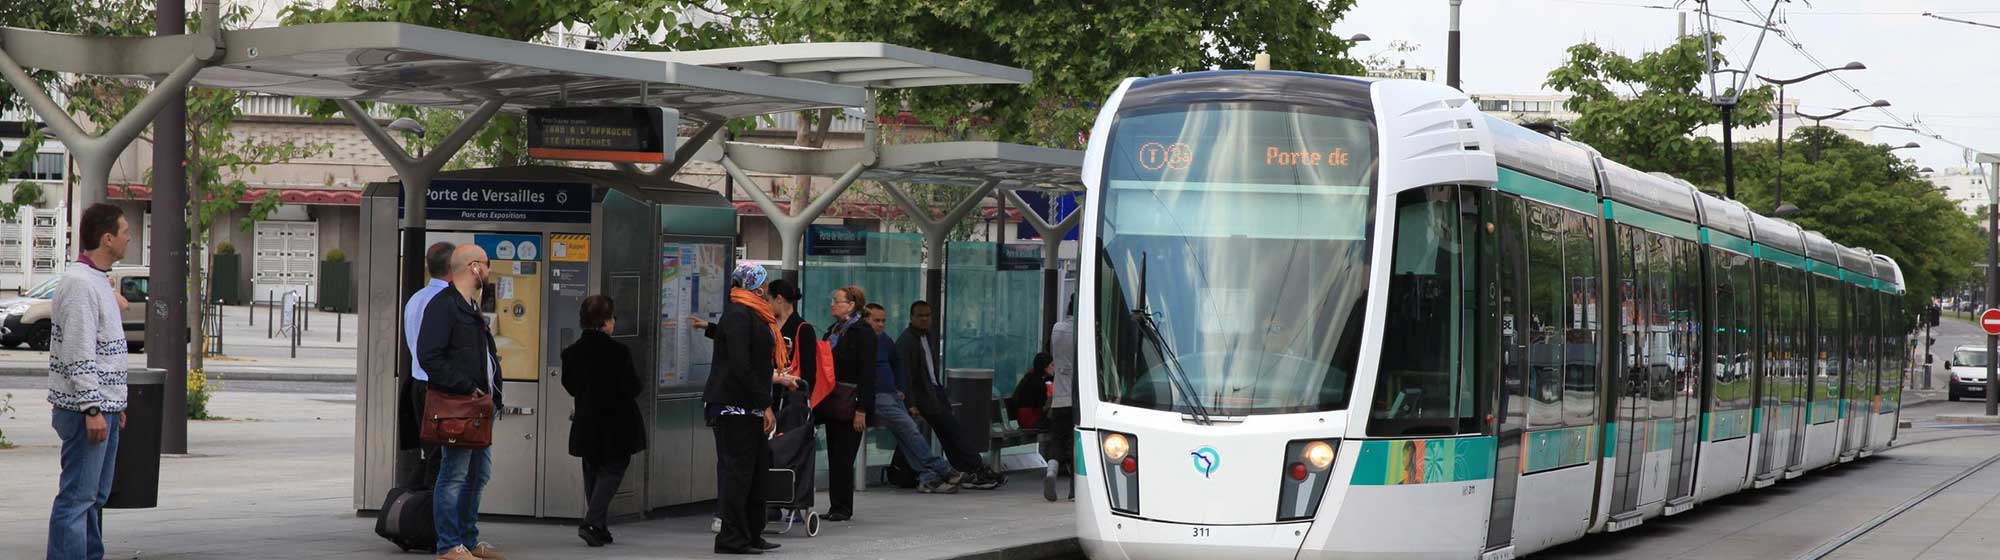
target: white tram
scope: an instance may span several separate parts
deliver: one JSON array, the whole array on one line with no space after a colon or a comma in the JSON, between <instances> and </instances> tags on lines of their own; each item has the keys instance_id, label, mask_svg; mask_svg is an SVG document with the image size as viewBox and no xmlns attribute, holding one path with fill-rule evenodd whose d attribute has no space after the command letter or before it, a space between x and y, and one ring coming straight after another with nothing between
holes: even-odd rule
<instances>
[{"instance_id":1,"label":"white tram","mask_svg":"<svg viewBox=\"0 0 2000 560\"><path fill-rule=\"evenodd\" d=\"M1079 333L1080 407L1076 466L1080 538L1094 558L1505 558L1699 508L1702 502L1873 453L1893 444L1909 330L1896 263L1696 191L1684 182L1635 171L1580 146L1484 116L1463 93L1431 83L1263 71L1215 71L1126 80L1109 99L1089 136Z\"/></svg>"}]
</instances>

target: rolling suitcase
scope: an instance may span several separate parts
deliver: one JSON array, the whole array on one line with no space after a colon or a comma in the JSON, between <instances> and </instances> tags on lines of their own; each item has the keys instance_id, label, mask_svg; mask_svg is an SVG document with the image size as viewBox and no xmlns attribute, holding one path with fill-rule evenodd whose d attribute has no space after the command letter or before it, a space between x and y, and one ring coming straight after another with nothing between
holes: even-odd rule
<instances>
[{"instance_id":1,"label":"rolling suitcase","mask_svg":"<svg viewBox=\"0 0 2000 560\"><path fill-rule=\"evenodd\" d=\"M375 533L406 551L434 552L437 538L432 509L432 489L419 489L394 488L388 493L375 526Z\"/></svg>"}]
</instances>

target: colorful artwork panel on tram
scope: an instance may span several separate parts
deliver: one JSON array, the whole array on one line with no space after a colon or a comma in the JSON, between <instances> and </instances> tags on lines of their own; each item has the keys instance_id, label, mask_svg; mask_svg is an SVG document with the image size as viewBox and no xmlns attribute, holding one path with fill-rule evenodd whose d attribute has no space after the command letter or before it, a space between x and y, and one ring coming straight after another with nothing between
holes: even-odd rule
<instances>
[{"instance_id":1,"label":"colorful artwork panel on tram","mask_svg":"<svg viewBox=\"0 0 2000 560\"><path fill-rule=\"evenodd\" d=\"M1352 480L1355 485L1395 485L1445 483L1492 478L1495 464L1495 441L1493 437L1470 437L1363 441Z\"/></svg>"}]
</instances>

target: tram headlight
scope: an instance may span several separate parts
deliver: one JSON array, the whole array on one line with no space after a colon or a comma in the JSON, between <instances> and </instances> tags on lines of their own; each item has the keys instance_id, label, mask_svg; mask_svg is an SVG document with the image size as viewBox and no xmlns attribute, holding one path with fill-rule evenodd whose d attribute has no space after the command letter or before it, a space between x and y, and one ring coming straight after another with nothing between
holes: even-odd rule
<instances>
[{"instance_id":1,"label":"tram headlight","mask_svg":"<svg viewBox=\"0 0 2000 560\"><path fill-rule=\"evenodd\" d=\"M1331 471L1337 457L1336 446L1338 440L1294 440L1286 446L1284 469L1280 477L1279 501L1276 519L1282 521L1309 519L1315 516L1332 475Z\"/></svg>"},{"instance_id":2,"label":"tram headlight","mask_svg":"<svg viewBox=\"0 0 2000 560\"><path fill-rule=\"evenodd\" d=\"M1125 458L1130 450L1130 440L1123 434L1112 432L1107 432L1104 438L1102 447L1106 458L1113 462L1120 462Z\"/></svg>"},{"instance_id":3,"label":"tram headlight","mask_svg":"<svg viewBox=\"0 0 2000 560\"><path fill-rule=\"evenodd\" d=\"M1334 458L1334 451L1331 445L1324 441L1313 441L1307 444L1301 457L1313 470L1324 471L1332 465Z\"/></svg>"},{"instance_id":4,"label":"tram headlight","mask_svg":"<svg viewBox=\"0 0 2000 560\"><path fill-rule=\"evenodd\" d=\"M1108 505L1112 511L1132 515L1139 515L1139 470L1137 437L1130 434L1100 430L1100 439L1102 474L1107 485Z\"/></svg>"}]
</instances>

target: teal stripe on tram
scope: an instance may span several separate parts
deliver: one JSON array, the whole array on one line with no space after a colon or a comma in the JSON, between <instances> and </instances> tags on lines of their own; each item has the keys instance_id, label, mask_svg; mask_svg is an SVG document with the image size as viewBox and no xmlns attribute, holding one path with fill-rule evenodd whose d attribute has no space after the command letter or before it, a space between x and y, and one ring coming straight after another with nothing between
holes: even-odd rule
<instances>
[{"instance_id":1,"label":"teal stripe on tram","mask_svg":"<svg viewBox=\"0 0 2000 560\"><path fill-rule=\"evenodd\" d=\"M1840 269L1836 266L1832 264L1812 259L1807 259L1808 266L1807 267L1810 272L1819 276L1835 280L1841 280L1839 275Z\"/></svg>"},{"instance_id":2,"label":"teal stripe on tram","mask_svg":"<svg viewBox=\"0 0 2000 560\"><path fill-rule=\"evenodd\" d=\"M1625 224L1691 241L1700 242L1698 227L1691 223L1614 201L1606 201L1615 210L1607 215L1615 213L1614 221Z\"/></svg>"},{"instance_id":3,"label":"teal stripe on tram","mask_svg":"<svg viewBox=\"0 0 2000 560\"><path fill-rule=\"evenodd\" d=\"M1596 195L1501 166L1496 187L1500 190L1587 214L1593 213L1598 201Z\"/></svg>"},{"instance_id":4,"label":"teal stripe on tram","mask_svg":"<svg viewBox=\"0 0 2000 560\"><path fill-rule=\"evenodd\" d=\"M1618 422L1607 422L1604 428L1603 435L1602 456L1607 458L1616 456L1616 438Z\"/></svg>"},{"instance_id":5,"label":"teal stripe on tram","mask_svg":"<svg viewBox=\"0 0 2000 560\"><path fill-rule=\"evenodd\" d=\"M1808 261L1803 257L1763 244L1759 243L1754 245L1756 252L1755 257L1795 269L1804 270L1808 268Z\"/></svg>"},{"instance_id":6,"label":"teal stripe on tram","mask_svg":"<svg viewBox=\"0 0 2000 560\"><path fill-rule=\"evenodd\" d=\"M1712 246L1721 248L1747 256L1753 256L1754 245L1750 240L1732 235L1728 233L1714 230L1709 228L1702 228L1704 242Z\"/></svg>"}]
</instances>

